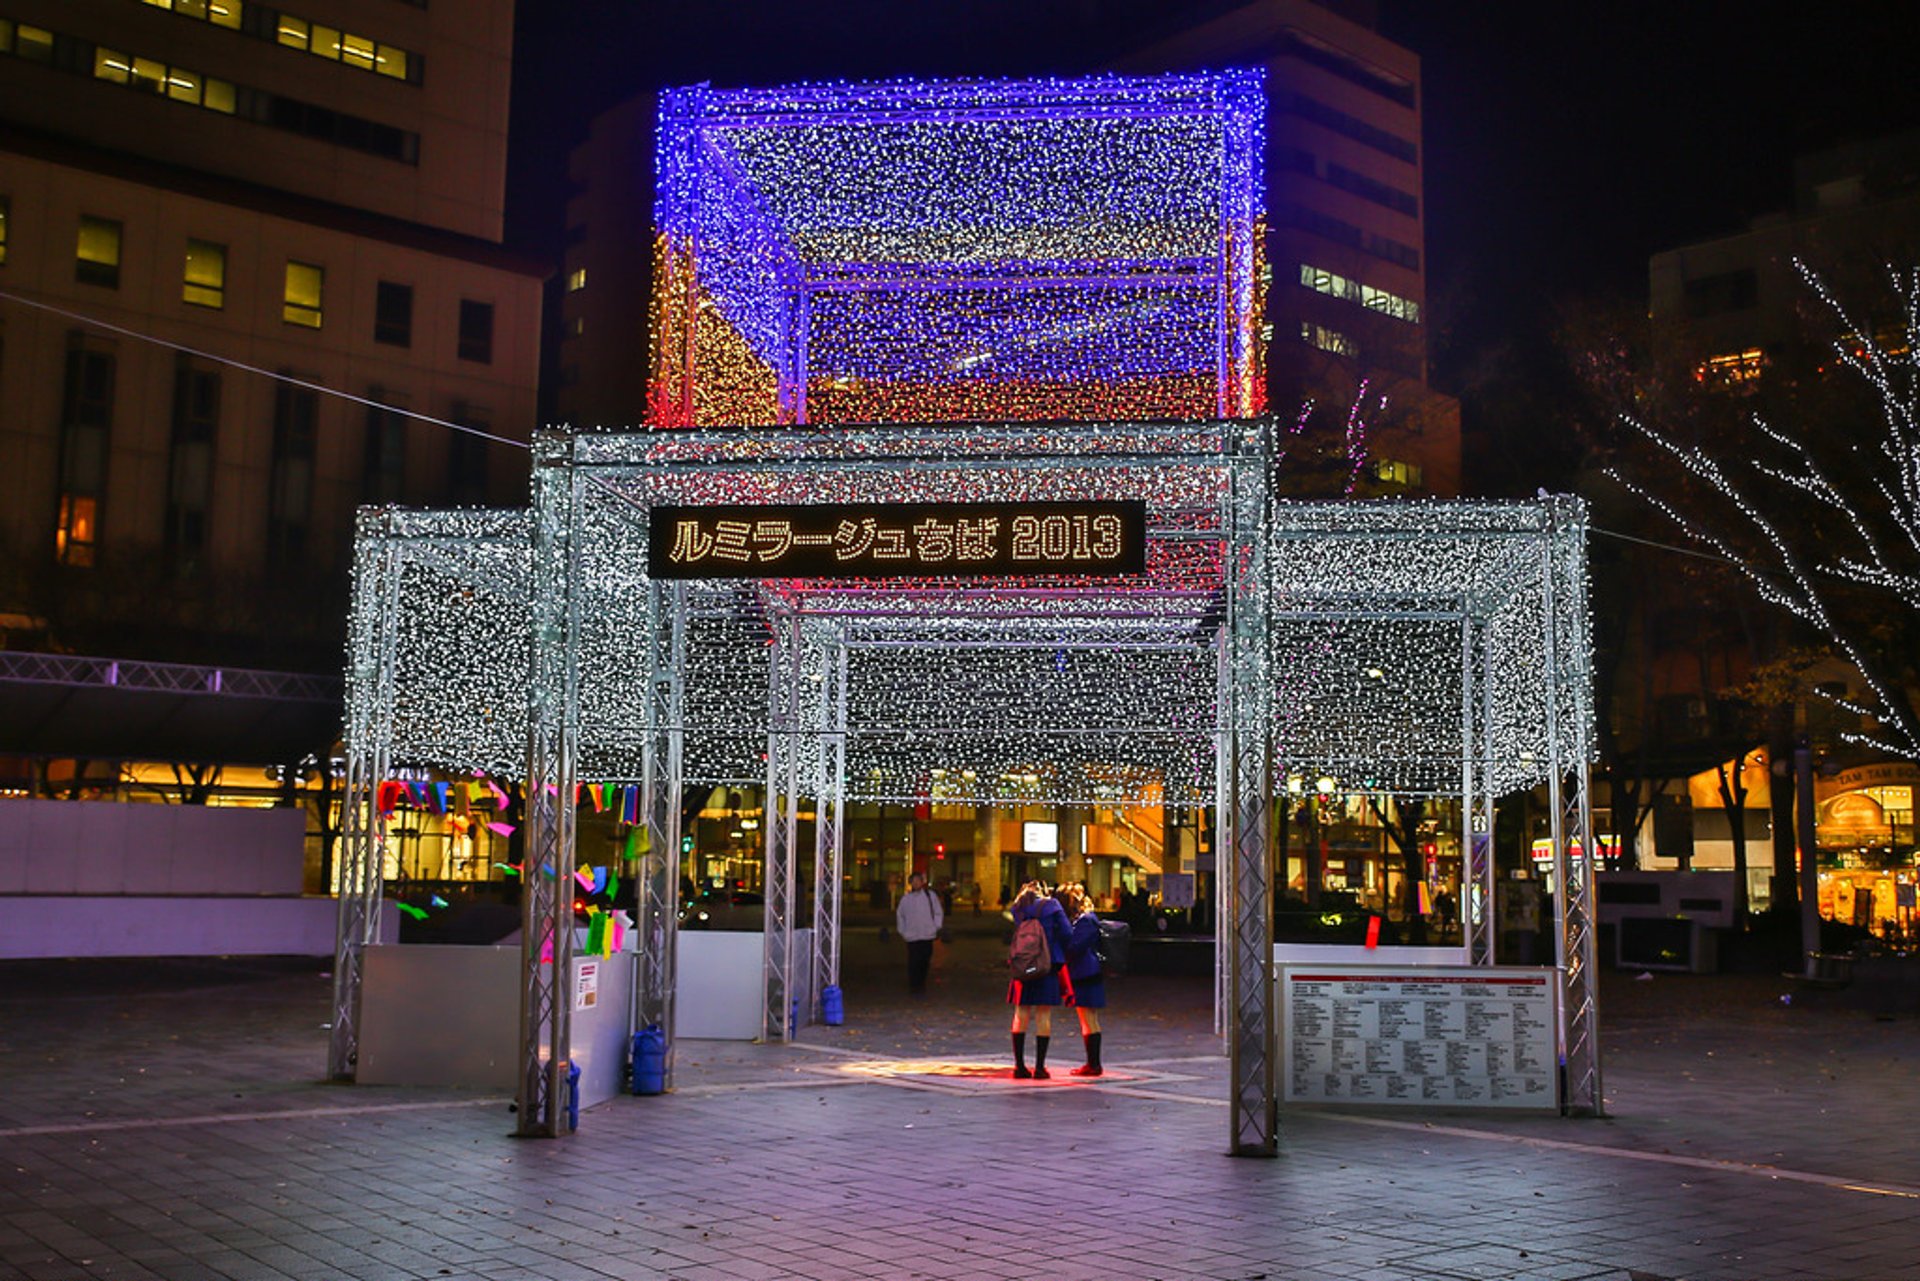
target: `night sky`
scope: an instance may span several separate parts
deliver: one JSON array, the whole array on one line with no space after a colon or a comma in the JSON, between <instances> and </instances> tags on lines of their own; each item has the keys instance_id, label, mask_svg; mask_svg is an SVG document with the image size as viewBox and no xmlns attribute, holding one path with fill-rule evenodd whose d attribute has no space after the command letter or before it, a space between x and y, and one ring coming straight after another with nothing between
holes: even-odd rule
<instances>
[{"instance_id":1,"label":"night sky","mask_svg":"<svg viewBox=\"0 0 1920 1281\"><path fill-rule=\"evenodd\" d=\"M1467 396L1467 419L1537 368L1557 308L1585 297L1643 303L1649 253L1741 227L1752 216L1788 207L1795 152L1920 126L1920 78L1914 74L1914 6L1882 0L1840 6L1703 3L1521 3L1516 0L1382 0L1382 33L1420 54L1424 65L1428 282L1437 386ZM1073 73L1096 68L1105 56L1214 5L1153 0L839 0L802 4L747 0L520 0L508 230L515 242L558 259L565 154L593 114L651 86L709 79L724 85L777 83L791 79Z\"/></svg>"}]
</instances>

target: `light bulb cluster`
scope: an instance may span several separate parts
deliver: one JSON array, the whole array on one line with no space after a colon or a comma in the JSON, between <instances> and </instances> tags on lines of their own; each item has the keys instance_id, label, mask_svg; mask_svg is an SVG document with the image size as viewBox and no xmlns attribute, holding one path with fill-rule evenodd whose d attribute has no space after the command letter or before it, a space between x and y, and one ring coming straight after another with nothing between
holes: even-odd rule
<instances>
[{"instance_id":1,"label":"light bulb cluster","mask_svg":"<svg viewBox=\"0 0 1920 1281\"><path fill-rule=\"evenodd\" d=\"M700 85L664 93L660 107L651 422L657 426L1251 416L1264 410L1261 142L1265 92L1256 69L1149 77L809 85L727 92Z\"/></svg>"},{"instance_id":2,"label":"light bulb cluster","mask_svg":"<svg viewBox=\"0 0 1920 1281\"><path fill-rule=\"evenodd\" d=\"M1264 540L1265 577L1251 586L1269 616L1260 658L1271 701L1275 778L1305 771L1350 791L1455 795L1467 784L1508 792L1591 758L1592 715L1583 510L1578 503L1273 502L1262 526L1258 426L1011 426L822 432L575 435L543 478L571 494L576 546L540 572L571 575L577 628L571 653L579 703L578 778L627 783L642 778L644 748L663 729L649 695L664 632L678 618L686 640L677 666L686 786L762 782L769 751L793 752L809 788L832 735L843 732L849 797L905 801L935 793L954 802L1113 803L1118 795L1200 805L1213 800L1225 567L1237 559L1226 531L1236 523ZM388 573L354 618L354 721L388 737L392 764L520 777L525 765L534 562L526 513L387 513L359 549L362 573ZM647 508L653 503L956 501L984 497L1040 500L1145 498L1151 534L1147 573L1118 579L1074 578L650 583L646 575ZM797 727L769 713L791 665L797 670ZM844 721L826 684L844 652ZM391 686L372 678L381 643L392 643Z\"/></svg>"}]
</instances>

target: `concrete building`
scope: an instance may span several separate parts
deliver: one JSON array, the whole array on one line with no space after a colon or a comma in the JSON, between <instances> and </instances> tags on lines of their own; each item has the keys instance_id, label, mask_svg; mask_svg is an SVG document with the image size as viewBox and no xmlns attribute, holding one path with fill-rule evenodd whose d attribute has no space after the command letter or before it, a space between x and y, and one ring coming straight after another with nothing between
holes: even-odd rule
<instances>
[{"instance_id":1,"label":"concrete building","mask_svg":"<svg viewBox=\"0 0 1920 1281\"><path fill-rule=\"evenodd\" d=\"M391 413L384 405L523 440L535 420L541 268L501 248L512 0L436 6L365 0L312 12L231 0L19 0L0 21L0 380L0 609L10 647L333 670L354 506L366 502L514 504L523 496L525 463L519 448Z\"/></svg>"},{"instance_id":2,"label":"concrete building","mask_svg":"<svg viewBox=\"0 0 1920 1281\"><path fill-rule=\"evenodd\" d=\"M1758 380L1794 352L1823 356L1825 343L1809 344L1803 326L1803 305L1810 295L1792 261L1800 256L1844 296L1882 283L1884 264L1920 261L1920 130L1900 135L1841 146L1795 158L1793 208L1760 216L1745 230L1656 253L1649 262L1649 298L1657 348L1680 348L1702 382L1735 387Z\"/></svg>"}]
</instances>

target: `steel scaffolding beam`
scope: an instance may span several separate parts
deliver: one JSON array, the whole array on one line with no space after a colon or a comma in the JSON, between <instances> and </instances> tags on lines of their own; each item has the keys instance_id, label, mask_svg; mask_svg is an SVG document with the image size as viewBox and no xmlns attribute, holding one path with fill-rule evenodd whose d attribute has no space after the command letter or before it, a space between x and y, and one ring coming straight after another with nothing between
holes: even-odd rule
<instances>
[{"instance_id":1,"label":"steel scaffolding beam","mask_svg":"<svg viewBox=\"0 0 1920 1281\"><path fill-rule=\"evenodd\" d=\"M579 522L582 474L570 466L571 437L542 433L534 442L533 647L529 696L525 858L522 867L522 939L519 1068L516 1088L517 1134L550 1138L564 1133L571 1024L570 988L574 946L573 886L576 848L576 767L579 720Z\"/></svg>"},{"instance_id":2,"label":"steel scaffolding beam","mask_svg":"<svg viewBox=\"0 0 1920 1281\"><path fill-rule=\"evenodd\" d=\"M382 728L393 712L400 551L383 511L362 511L357 518L351 653L348 681L360 696L347 699L348 719L345 731L346 769L341 805L342 846L340 851L332 1021L329 1040L328 1075L335 1080L352 1080L357 1065L360 1003L365 948L377 942L386 846L385 826L378 811L378 787L390 770L390 743Z\"/></svg>"},{"instance_id":3,"label":"steel scaffolding beam","mask_svg":"<svg viewBox=\"0 0 1920 1281\"><path fill-rule=\"evenodd\" d=\"M1235 468L1227 487L1224 526L1228 529L1225 613L1231 706L1228 716L1228 756L1218 767L1231 771L1229 824L1223 824L1231 894L1227 905L1232 919L1231 1031L1229 1041L1231 1154L1274 1157L1278 1151L1275 997L1273 979L1272 829L1271 824L1273 722L1268 620L1272 588L1267 579L1270 503L1267 432L1256 428L1235 443L1242 461L1254 464Z\"/></svg>"},{"instance_id":4,"label":"steel scaffolding beam","mask_svg":"<svg viewBox=\"0 0 1920 1281\"><path fill-rule=\"evenodd\" d=\"M800 617L784 612L769 617L774 643L769 647L770 705L766 778L764 896L764 989L761 1040L785 1042L791 1038L796 1020L795 939L796 852L801 754L804 750L802 717L805 704L802 693L806 655Z\"/></svg>"},{"instance_id":5,"label":"steel scaffolding beam","mask_svg":"<svg viewBox=\"0 0 1920 1281\"><path fill-rule=\"evenodd\" d=\"M648 846L642 858L639 880L639 972L634 1021L639 1028L658 1028L666 1040L663 1088L673 1088L675 1060L674 1009L677 963L685 703L685 673L688 613L686 584L656 582L649 584L647 630L650 638L649 713L643 756L643 804Z\"/></svg>"},{"instance_id":6,"label":"steel scaffolding beam","mask_svg":"<svg viewBox=\"0 0 1920 1281\"><path fill-rule=\"evenodd\" d=\"M816 753L813 933L810 989L813 1020L824 1021L824 989L840 984L843 864L846 833L847 649L843 637L835 629L824 652L814 722L821 730L820 750Z\"/></svg>"}]
</instances>

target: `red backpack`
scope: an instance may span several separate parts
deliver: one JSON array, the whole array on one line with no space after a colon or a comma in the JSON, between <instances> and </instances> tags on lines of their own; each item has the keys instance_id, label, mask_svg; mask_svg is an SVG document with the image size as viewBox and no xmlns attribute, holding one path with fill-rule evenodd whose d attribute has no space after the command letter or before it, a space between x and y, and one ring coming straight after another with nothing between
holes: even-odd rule
<instances>
[{"instance_id":1,"label":"red backpack","mask_svg":"<svg viewBox=\"0 0 1920 1281\"><path fill-rule=\"evenodd\" d=\"M1053 969L1051 952L1044 928L1039 920L1030 918L1021 921L1016 925L1010 950L1009 963L1014 980L1026 980L1046 976Z\"/></svg>"}]
</instances>

